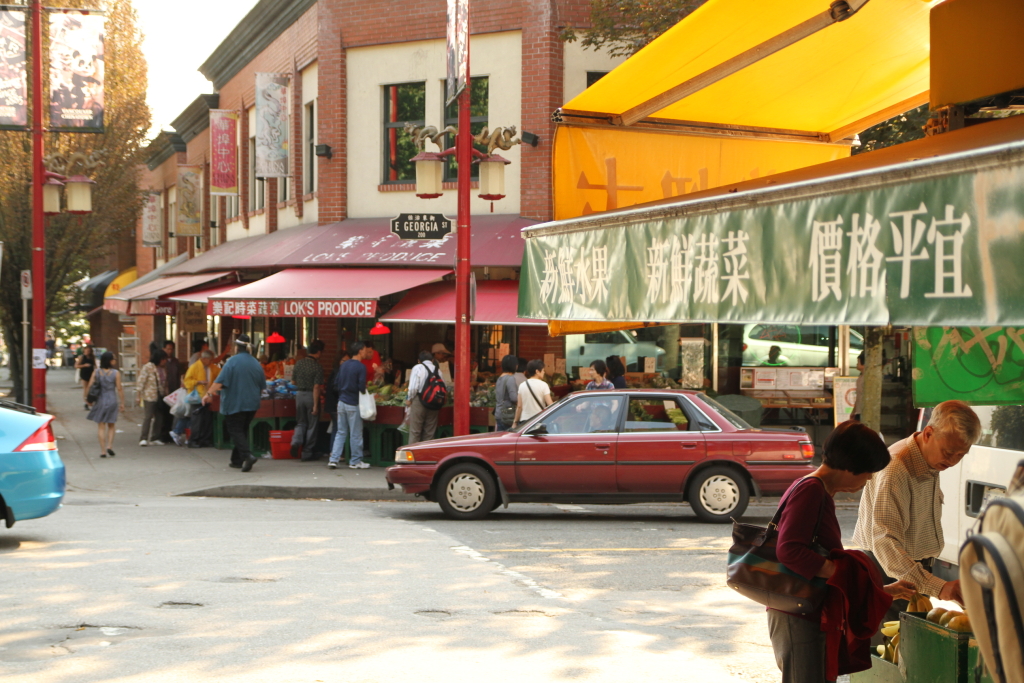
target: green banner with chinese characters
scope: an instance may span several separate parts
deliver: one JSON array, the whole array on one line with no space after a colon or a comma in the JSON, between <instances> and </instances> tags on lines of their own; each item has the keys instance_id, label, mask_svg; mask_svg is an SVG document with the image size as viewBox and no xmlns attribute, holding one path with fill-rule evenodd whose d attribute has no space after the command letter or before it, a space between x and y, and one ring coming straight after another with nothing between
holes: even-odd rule
<instances>
[{"instance_id":1,"label":"green banner with chinese characters","mask_svg":"<svg viewBox=\"0 0 1024 683\"><path fill-rule=\"evenodd\" d=\"M945 400L958 399L976 405L1024 405L1024 328L1005 327L919 327L914 329L913 364L913 383L914 405L918 407L934 406Z\"/></svg>"},{"instance_id":2,"label":"green banner with chinese characters","mask_svg":"<svg viewBox=\"0 0 1024 683\"><path fill-rule=\"evenodd\" d=\"M699 213L657 219L644 217L672 213L664 207L624 214L622 224L583 229L567 221L527 231L520 286L519 316L563 320L762 322L823 324L988 325L1024 325L1024 162L910 182L877 184L872 189L843 193L842 179L828 179L839 190L788 202L765 193L738 209Z\"/></svg>"}]
</instances>

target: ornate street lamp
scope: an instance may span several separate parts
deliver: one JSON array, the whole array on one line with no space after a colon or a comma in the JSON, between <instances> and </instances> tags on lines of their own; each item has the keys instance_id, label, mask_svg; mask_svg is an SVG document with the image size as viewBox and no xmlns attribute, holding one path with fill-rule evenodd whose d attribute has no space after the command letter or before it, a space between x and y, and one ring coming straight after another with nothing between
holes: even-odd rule
<instances>
[{"instance_id":1,"label":"ornate street lamp","mask_svg":"<svg viewBox=\"0 0 1024 683\"><path fill-rule=\"evenodd\" d=\"M56 173L46 172L46 180L43 184L43 213L48 216L57 215L61 213L61 189L65 184L57 178L63 179L64 177Z\"/></svg>"},{"instance_id":2,"label":"ornate street lamp","mask_svg":"<svg viewBox=\"0 0 1024 683\"><path fill-rule=\"evenodd\" d=\"M443 193L443 164L446 157L455 155L455 147L438 152L425 152L425 144L428 139L441 149L444 134L458 136L457 127L449 125L440 131L434 126L418 126L407 122L404 129L410 135L419 153L411 159L416 168L416 196L426 199L441 197ZM516 137L516 125L507 128L499 127L492 132L486 127L472 139L475 144L488 146L486 155L473 147L472 152L475 163L479 163L479 198L495 202L505 197L504 168L510 161L494 153L495 149L509 150L514 145L521 144L521 140Z\"/></svg>"}]
</instances>

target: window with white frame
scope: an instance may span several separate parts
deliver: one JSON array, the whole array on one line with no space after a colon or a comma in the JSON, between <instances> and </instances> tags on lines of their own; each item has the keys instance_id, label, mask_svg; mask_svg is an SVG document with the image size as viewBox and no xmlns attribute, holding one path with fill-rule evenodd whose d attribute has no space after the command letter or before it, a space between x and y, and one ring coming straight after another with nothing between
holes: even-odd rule
<instances>
[{"instance_id":1,"label":"window with white frame","mask_svg":"<svg viewBox=\"0 0 1024 683\"><path fill-rule=\"evenodd\" d=\"M402 183L415 182L415 164L411 160L417 153L414 143L409 135L403 130L406 123L422 126L425 120L425 96L426 84L421 82L387 85L383 87L384 103L384 155L384 183Z\"/></svg>"},{"instance_id":2,"label":"window with white frame","mask_svg":"<svg viewBox=\"0 0 1024 683\"><path fill-rule=\"evenodd\" d=\"M307 103L304 107L304 111L305 153L304 194L309 194L316 191L316 171L317 165L315 152L316 142L316 99Z\"/></svg>"},{"instance_id":3,"label":"window with white frame","mask_svg":"<svg viewBox=\"0 0 1024 683\"><path fill-rule=\"evenodd\" d=\"M472 135L477 135L488 125L489 89L489 77L472 77L470 87L470 125ZM444 114L444 126L458 126L458 99L445 107ZM444 181L457 181L458 167L455 155L450 155L446 160L444 171ZM448 133L445 137L445 148L455 147L455 137ZM479 173L479 164L471 164L471 177L477 180ZM474 144L475 148L483 153L487 153L487 146ZM446 81L442 81L442 92L446 94Z\"/></svg>"}]
</instances>

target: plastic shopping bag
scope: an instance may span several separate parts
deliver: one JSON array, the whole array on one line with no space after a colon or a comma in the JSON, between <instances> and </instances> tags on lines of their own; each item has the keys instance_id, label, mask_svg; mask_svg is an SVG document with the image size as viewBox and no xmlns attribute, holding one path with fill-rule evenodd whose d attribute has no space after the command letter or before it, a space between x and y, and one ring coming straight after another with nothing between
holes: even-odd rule
<instances>
[{"instance_id":1,"label":"plastic shopping bag","mask_svg":"<svg viewBox=\"0 0 1024 683\"><path fill-rule=\"evenodd\" d=\"M186 397L185 399L188 404L192 406L196 406L202 404L202 398L197 390L193 389Z\"/></svg>"},{"instance_id":2,"label":"plastic shopping bag","mask_svg":"<svg viewBox=\"0 0 1024 683\"><path fill-rule=\"evenodd\" d=\"M173 407L183 399L185 398L187 393L183 387L163 397L163 401L169 406Z\"/></svg>"},{"instance_id":3,"label":"plastic shopping bag","mask_svg":"<svg viewBox=\"0 0 1024 683\"><path fill-rule=\"evenodd\" d=\"M180 400L171 407L170 412L173 417L181 419L188 418L191 413L192 407L187 400Z\"/></svg>"},{"instance_id":4,"label":"plastic shopping bag","mask_svg":"<svg viewBox=\"0 0 1024 683\"><path fill-rule=\"evenodd\" d=\"M365 421L375 421L377 413L375 397L368 392L359 394L359 408L361 418Z\"/></svg>"}]
</instances>

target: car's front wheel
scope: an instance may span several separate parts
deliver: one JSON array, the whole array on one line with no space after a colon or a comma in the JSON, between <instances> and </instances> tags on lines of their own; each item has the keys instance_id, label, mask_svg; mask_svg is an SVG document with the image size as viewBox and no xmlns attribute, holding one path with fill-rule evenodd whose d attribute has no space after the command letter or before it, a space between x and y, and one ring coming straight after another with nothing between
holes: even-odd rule
<instances>
[{"instance_id":1,"label":"car's front wheel","mask_svg":"<svg viewBox=\"0 0 1024 683\"><path fill-rule=\"evenodd\" d=\"M442 510L447 517L458 520L473 520L483 518L495 508L498 495L497 486L491 474L481 466L470 463L459 463L445 471L440 478L435 495Z\"/></svg>"},{"instance_id":2,"label":"car's front wheel","mask_svg":"<svg viewBox=\"0 0 1024 683\"><path fill-rule=\"evenodd\" d=\"M699 473L689 484L687 498L695 514L704 521L715 523L725 523L734 517L739 518L745 511L749 502L749 492L747 483L740 473L729 467L711 467Z\"/></svg>"}]
</instances>

